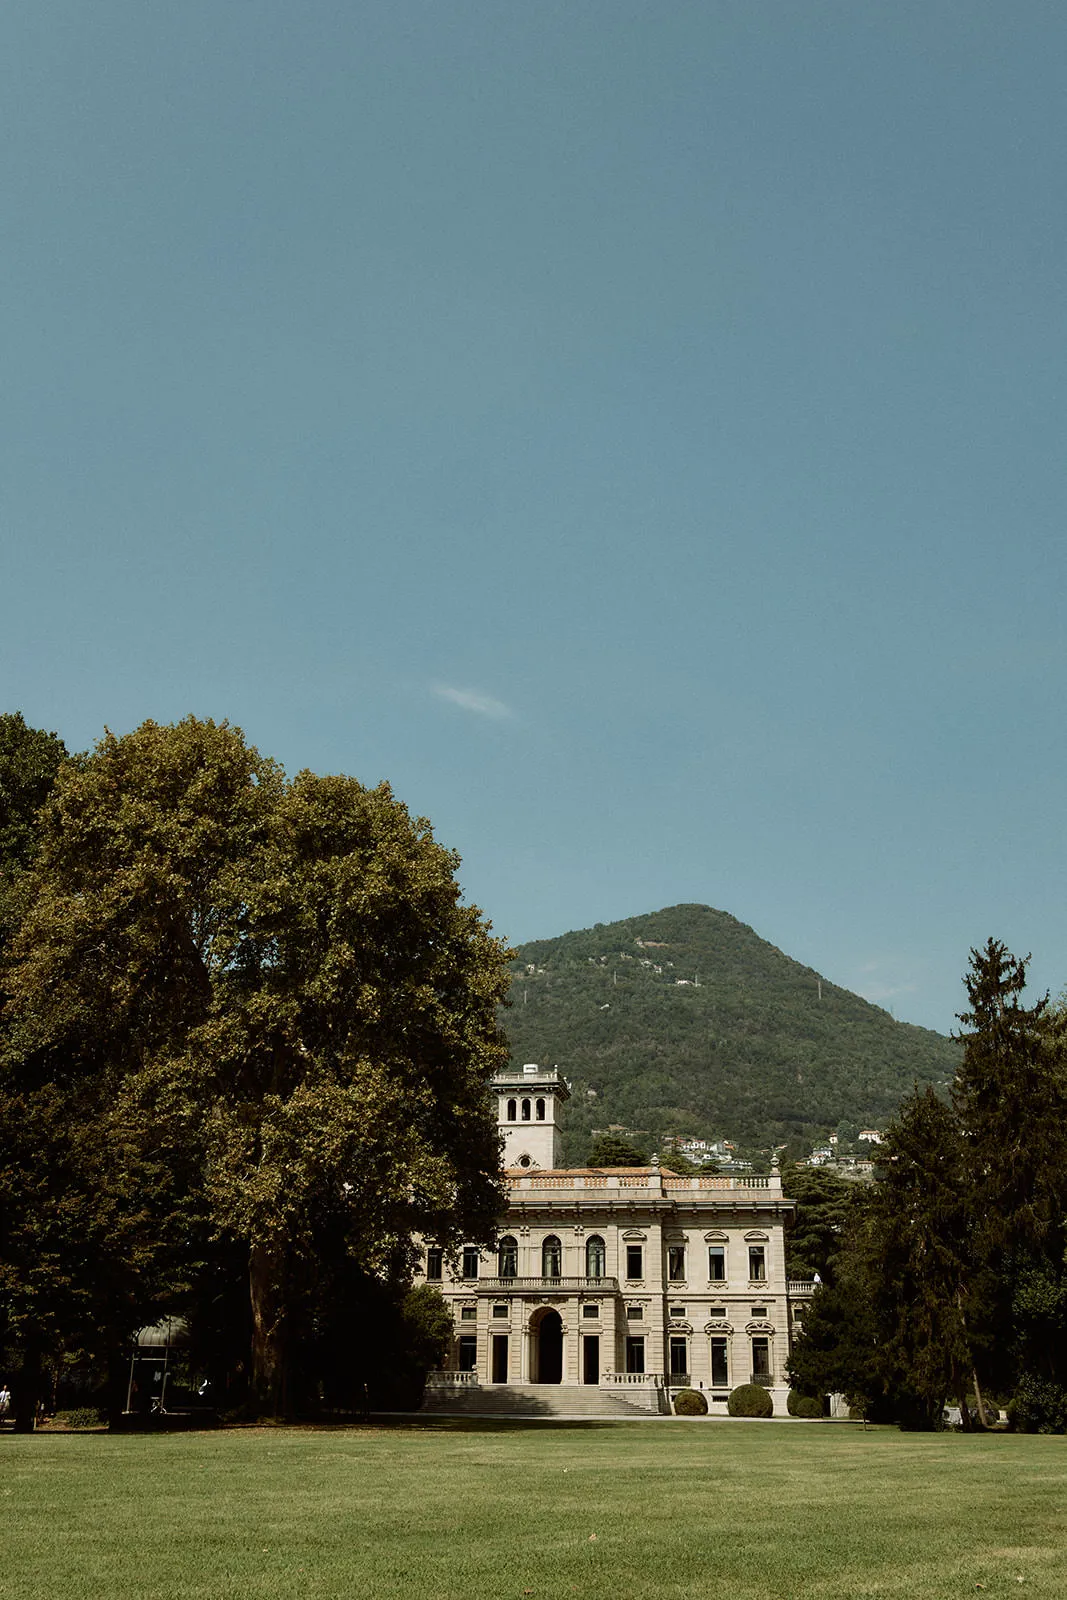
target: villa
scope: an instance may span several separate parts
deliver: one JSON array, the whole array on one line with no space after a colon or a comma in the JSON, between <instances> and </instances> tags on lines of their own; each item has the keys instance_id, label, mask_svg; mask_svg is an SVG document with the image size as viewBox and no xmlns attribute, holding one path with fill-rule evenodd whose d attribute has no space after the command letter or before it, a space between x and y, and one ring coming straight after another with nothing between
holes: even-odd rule
<instances>
[{"instance_id":1,"label":"villa","mask_svg":"<svg viewBox=\"0 0 1067 1600\"><path fill-rule=\"evenodd\" d=\"M677 1176L665 1168L562 1168L559 1114L570 1093L558 1071L531 1064L494 1078L509 1200L494 1253L470 1244L451 1267L441 1248L427 1241L422 1248L425 1277L439 1287L454 1313L455 1335L449 1369L431 1375L426 1405L438 1409L523 1409L538 1396L548 1409L669 1411L672 1389L690 1386L704 1391L712 1413L724 1413L731 1388L754 1381L770 1390L776 1414L785 1414L788 1385L785 1369L798 1304L811 1292L811 1284L786 1281L783 1223L794 1207L782 1192L780 1176Z\"/></svg>"}]
</instances>

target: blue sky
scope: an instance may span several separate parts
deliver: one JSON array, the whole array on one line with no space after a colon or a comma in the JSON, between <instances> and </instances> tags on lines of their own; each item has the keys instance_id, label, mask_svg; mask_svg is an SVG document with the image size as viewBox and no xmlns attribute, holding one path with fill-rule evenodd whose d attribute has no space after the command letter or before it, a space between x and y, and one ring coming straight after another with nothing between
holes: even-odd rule
<instances>
[{"instance_id":1,"label":"blue sky","mask_svg":"<svg viewBox=\"0 0 1067 1600\"><path fill-rule=\"evenodd\" d=\"M1060 3L566 0L530 3L288 0L9 0L0 27L3 384L0 394L0 699L80 747L148 717L226 716L283 764L383 778L461 854L463 888L515 942L690 900L730 910L775 944L910 1021L953 1027L968 948L994 933L1032 961L1035 985L1067 984L1064 830L1065 185L1067 13Z\"/></svg>"}]
</instances>

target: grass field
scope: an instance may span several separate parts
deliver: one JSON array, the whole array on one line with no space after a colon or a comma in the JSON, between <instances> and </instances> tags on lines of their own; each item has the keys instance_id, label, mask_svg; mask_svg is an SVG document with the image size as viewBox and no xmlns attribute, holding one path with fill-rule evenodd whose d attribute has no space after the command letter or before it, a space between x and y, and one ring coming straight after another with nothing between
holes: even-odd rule
<instances>
[{"instance_id":1,"label":"grass field","mask_svg":"<svg viewBox=\"0 0 1067 1600\"><path fill-rule=\"evenodd\" d=\"M1067 1596L1067 1441L1043 1437L918 1435L850 1426L730 1422L540 1425L430 1421L342 1431L263 1429L165 1436L49 1435L0 1437L0 1594L6 1599L273 1600L277 1597L417 1596L421 1600L677 1600L794 1600L823 1597Z\"/></svg>"}]
</instances>

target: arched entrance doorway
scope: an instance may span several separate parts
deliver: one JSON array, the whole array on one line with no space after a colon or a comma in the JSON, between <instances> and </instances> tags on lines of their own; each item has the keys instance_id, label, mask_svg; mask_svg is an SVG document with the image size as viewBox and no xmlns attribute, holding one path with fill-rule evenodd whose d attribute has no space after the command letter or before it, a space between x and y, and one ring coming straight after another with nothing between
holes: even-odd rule
<instances>
[{"instance_id":1,"label":"arched entrance doorway","mask_svg":"<svg viewBox=\"0 0 1067 1600\"><path fill-rule=\"evenodd\" d=\"M535 1331L537 1358L537 1382L545 1384L561 1384L563 1372L563 1331L561 1318L558 1312L550 1309L542 1313Z\"/></svg>"}]
</instances>

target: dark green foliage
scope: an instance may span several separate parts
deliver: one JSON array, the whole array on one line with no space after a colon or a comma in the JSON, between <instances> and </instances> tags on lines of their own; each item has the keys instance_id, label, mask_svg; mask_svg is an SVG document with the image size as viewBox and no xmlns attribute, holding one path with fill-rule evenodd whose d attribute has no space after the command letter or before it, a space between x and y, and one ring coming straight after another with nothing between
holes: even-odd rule
<instances>
[{"instance_id":1,"label":"dark green foliage","mask_svg":"<svg viewBox=\"0 0 1067 1600\"><path fill-rule=\"evenodd\" d=\"M811 1279L817 1272L825 1284L835 1282L837 1257L843 1244L849 1219L869 1198L869 1187L843 1178L829 1168L795 1167L783 1172L783 1185L788 1195L796 1204L796 1213L786 1224L786 1265L788 1278Z\"/></svg>"},{"instance_id":2,"label":"dark green foliage","mask_svg":"<svg viewBox=\"0 0 1067 1600\"><path fill-rule=\"evenodd\" d=\"M990 939L982 951L971 950L971 968L965 979L971 1010L961 1015L963 1056L952 1094L968 1151L982 1254L1004 1256L1022 1249L1062 1246L1067 1193L1067 1076L1063 1067L1064 1020L1048 1009L1047 996L1029 1008L1020 1002L1026 979L1026 962L1017 960L1000 942Z\"/></svg>"},{"instance_id":3,"label":"dark green foliage","mask_svg":"<svg viewBox=\"0 0 1067 1600\"><path fill-rule=\"evenodd\" d=\"M0 714L0 878L10 877L13 872L29 865L36 848L38 814L50 794L60 765L67 755L64 744L57 735L28 727L20 713Z\"/></svg>"},{"instance_id":4,"label":"dark green foliage","mask_svg":"<svg viewBox=\"0 0 1067 1600\"><path fill-rule=\"evenodd\" d=\"M877 1361L877 1329L870 1301L869 1285L850 1259L843 1266L837 1285L817 1288L805 1310L803 1332L796 1338L788 1363L788 1374L797 1391L812 1397L842 1392L861 1413L879 1420L892 1420L893 1410Z\"/></svg>"},{"instance_id":5,"label":"dark green foliage","mask_svg":"<svg viewBox=\"0 0 1067 1600\"><path fill-rule=\"evenodd\" d=\"M971 1427L968 1392L1014 1394L1012 1416L1018 1426L1053 1431L1067 1421L1067 1274L1064 1231L1067 1214L1067 1081L1063 1019L1043 1002L1021 1004L1026 968L995 940L973 953L966 981L972 1009L964 1016L964 1056L950 1106L928 1089L907 1096L876 1157L876 1182L846 1221L828 1271L835 1284L816 1293L789 1362L792 1379L805 1394L843 1390L870 1414L886 1406L905 1428L939 1428L945 1401L959 1402L965 1428Z\"/></svg>"},{"instance_id":6,"label":"dark green foliage","mask_svg":"<svg viewBox=\"0 0 1067 1600\"><path fill-rule=\"evenodd\" d=\"M883 1124L914 1081L947 1089L959 1063L958 1046L934 1032L896 1022L885 1012L825 980L813 971L792 961L735 918L706 906L685 905L519 947L513 958L512 1005L505 1018L514 1060L558 1062L573 1084L565 1153L567 1161L579 1160L590 1128L611 1123L648 1130L653 1142L673 1132L732 1137L744 1143L781 1143L795 1136L811 1141L842 1122Z\"/></svg>"},{"instance_id":7,"label":"dark green foliage","mask_svg":"<svg viewBox=\"0 0 1067 1600\"><path fill-rule=\"evenodd\" d=\"M308 1344L313 1378L322 1378L326 1408L336 1411L381 1410L417 1410L422 1401L427 1372L443 1363L453 1335L453 1318L443 1297L433 1286L424 1283L410 1289L353 1274L346 1285L338 1285L337 1298L327 1305L317 1322L319 1332L317 1345L310 1329Z\"/></svg>"},{"instance_id":8,"label":"dark green foliage","mask_svg":"<svg viewBox=\"0 0 1067 1600\"><path fill-rule=\"evenodd\" d=\"M1027 966L992 938L981 950L972 950L966 985L971 1010L961 1016L963 1060L953 1092L965 1153L975 1268L972 1322L974 1364L985 1387L1017 1394L1020 1418L1041 1418L1040 1426L1049 1430L1062 1411L1056 1396L1067 1389L1067 1020L1043 998L1030 1007L1022 1003Z\"/></svg>"},{"instance_id":9,"label":"dark green foliage","mask_svg":"<svg viewBox=\"0 0 1067 1600\"><path fill-rule=\"evenodd\" d=\"M673 1396L673 1403L675 1414L685 1416L707 1415L708 1411L708 1401L702 1392L691 1389L682 1389L675 1392Z\"/></svg>"},{"instance_id":10,"label":"dark green foliage","mask_svg":"<svg viewBox=\"0 0 1067 1600\"><path fill-rule=\"evenodd\" d=\"M938 1427L946 1397L964 1400L970 1379L972 1346L968 1321L974 1282L968 1207L969 1197L959 1130L952 1109L928 1090L908 1097L877 1155L877 1181L868 1216L865 1244L871 1253L869 1279L874 1313L879 1330L879 1363L888 1385L897 1391L912 1426Z\"/></svg>"},{"instance_id":11,"label":"dark green foliage","mask_svg":"<svg viewBox=\"0 0 1067 1600\"><path fill-rule=\"evenodd\" d=\"M74 1430L83 1430L101 1427L107 1419L95 1407L77 1407L72 1409L56 1411L52 1419L53 1424L59 1427Z\"/></svg>"},{"instance_id":12,"label":"dark green foliage","mask_svg":"<svg viewBox=\"0 0 1067 1600\"><path fill-rule=\"evenodd\" d=\"M733 1417L749 1417L768 1418L773 1416L773 1400L767 1389L760 1385L751 1383L739 1386L731 1392L728 1401L728 1414Z\"/></svg>"},{"instance_id":13,"label":"dark green foliage","mask_svg":"<svg viewBox=\"0 0 1067 1600\"><path fill-rule=\"evenodd\" d=\"M787 1398L787 1410L790 1416L808 1419L814 1419L821 1418L824 1414L821 1400L813 1396L801 1394L791 1388Z\"/></svg>"},{"instance_id":14,"label":"dark green foliage","mask_svg":"<svg viewBox=\"0 0 1067 1600\"><path fill-rule=\"evenodd\" d=\"M486 1085L507 1054L495 1018L506 984L504 954L473 907L461 905L453 855L381 785L370 791L352 779L302 773L290 781L228 726L188 718L171 728L148 723L121 739L108 734L89 758L64 764L37 821L38 839L18 880L19 915L8 945L4 982L11 999L0 1067L0 1340L19 1361L18 1405L40 1388L42 1363L74 1350L90 1357L120 1347L134 1329L188 1300L198 1340L232 1302L233 1255L241 1244L251 1342L244 1357L258 1401L273 1413L295 1410L316 1386L306 1353L320 1347L353 1273L397 1296L407 1283L414 1234L489 1239L499 1209L498 1142Z\"/></svg>"},{"instance_id":15,"label":"dark green foliage","mask_svg":"<svg viewBox=\"0 0 1067 1600\"><path fill-rule=\"evenodd\" d=\"M592 1167L634 1167L647 1166L649 1159L648 1152L624 1138L610 1134L602 1134L595 1139L590 1147L586 1164Z\"/></svg>"},{"instance_id":16,"label":"dark green foliage","mask_svg":"<svg viewBox=\"0 0 1067 1600\"><path fill-rule=\"evenodd\" d=\"M1056 1382L1031 1373L1023 1373L1008 1408L1009 1422L1020 1431L1031 1433L1067 1433L1067 1388Z\"/></svg>"}]
</instances>

